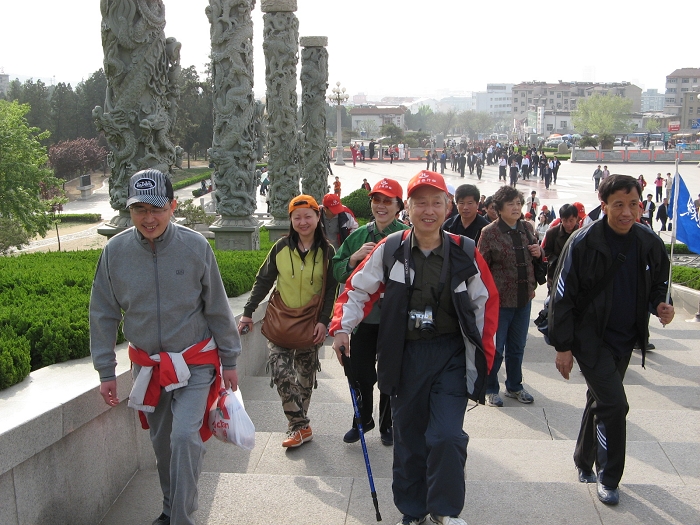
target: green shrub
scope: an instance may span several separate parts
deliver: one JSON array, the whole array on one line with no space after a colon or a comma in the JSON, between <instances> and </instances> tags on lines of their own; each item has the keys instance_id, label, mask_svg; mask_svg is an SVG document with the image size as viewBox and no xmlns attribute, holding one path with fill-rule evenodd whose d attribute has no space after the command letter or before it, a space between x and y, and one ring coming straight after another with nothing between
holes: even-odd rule
<instances>
[{"instance_id":1,"label":"green shrub","mask_svg":"<svg viewBox=\"0 0 700 525\"><path fill-rule=\"evenodd\" d=\"M16 257L0 257L0 389L23 380L30 371L56 363L89 356L89 323L88 312L91 286L100 250L87 250L72 252L58 252L23 254ZM231 297L247 293L251 288L258 270L272 246L267 230L263 228L260 235L261 247L260 251L215 251L227 295ZM117 335L117 343L122 343L124 339L121 329Z\"/></svg>"},{"instance_id":2,"label":"green shrub","mask_svg":"<svg viewBox=\"0 0 700 525\"><path fill-rule=\"evenodd\" d=\"M3 326L0 330L0 390L22 381L30 372L30 348L29 341L23 336L18 336L12 328Z\"/></svg>"},{"instance_id":3,"label":"green shrub","mask_svg":"<svg viewBox=\"0 0 700 525\"><path fill-rule=\"evenodd\" d=\"M371 208L367 190L361 188L354 191L345 197L341 199L342 204L349 208L357 218L364 218L368 219L372 218Z\"/></svg>"},{"instance_id":4,"label":"green shrub","mask_svg":"<svg viewBox=\"0 0 700 525\"><path fill-rule=\"evenodd\" d=\"M672 269L672 281L673 283L691 288L695 290L700 290L700 269L681 266L674 266Z\"/></svg>"},{"instance_id":5,"label":"green shrub","mask_svg":"<svg viewBox=\"0 0 700 525\"><path fill-rule=\"evenodd\" d=\"M212 174L212 169L205 169L207 170L192 176L172 183L173 189L175 191L200 182L207 179L211 178Z\"/></svg>"},{"instance_id":6,"label":"green shrub","mask_svg":"<svg viewBox=\"0 0 700 525\"><path fill-rule=\"evenodd\" d=\"M680 243L676 243L674 247L674 255L695 255L695 253L690 250L687 245ZM666 243L666 249L668 253L670 253L671 245L670 243Z\"/></svg>"},{"instance_id":7,"label":"green shrub","mask_svg":"<svg viewBox=\"0 0 700 525\"><path fill-rule=\"evenodd\" d=\"M90 213L85 213L83 214L61 214L59 217L62 223L68 222L87 223L93 223L102 221L102 218L100 214Z\"/></svg>"}]
</instances>

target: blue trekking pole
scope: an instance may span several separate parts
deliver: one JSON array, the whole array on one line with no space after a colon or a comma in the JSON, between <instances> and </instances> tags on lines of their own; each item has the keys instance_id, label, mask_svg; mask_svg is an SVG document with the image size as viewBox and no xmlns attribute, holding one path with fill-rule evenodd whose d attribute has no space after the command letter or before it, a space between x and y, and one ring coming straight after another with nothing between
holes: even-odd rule
<instances>
[{"instance_id":1,"label":"blue trekking pole","mask_svg":"<svg viewBox=\"0 0 700 525\"><path fill-rule=\"evenodd\" d=\"M358 429L363 453L373 502L375 508L377 521L382 521L378 506L378 501L374 483L366 445L360 409L361 399L356 390L349 357L345 353L345 346L340 346L340 350L344 372L347 377L353 405L355 421Z\"/></svg>"}]
</instances>

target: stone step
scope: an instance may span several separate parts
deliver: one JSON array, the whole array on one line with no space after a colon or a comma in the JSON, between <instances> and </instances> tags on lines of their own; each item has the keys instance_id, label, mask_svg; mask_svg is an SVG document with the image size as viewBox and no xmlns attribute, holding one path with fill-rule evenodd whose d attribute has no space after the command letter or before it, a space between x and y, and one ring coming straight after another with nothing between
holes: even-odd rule
<instances>
[{"instance_id":1,"label":"stone step","mask_svg":"<svg viewBox=\"0 0 700 525\"><path fill-rule=\"evenodd\" d=\"M609 508L597 501L594 484L581 484L575 481L572 472L572 482L557 482L500 480L496 481L466 480L465 506L461 516L472 524L511 525L574 524L635 525L662 523L666 525L688 525L698 523L699 516L697 502L700 497L700 485L625 483L621 485L621 506ZM222 473L206 472L201 475L199 487L199 509L196 514L197 523L204 525L258 524L311 525L368 525L377 522L366 476L349 477ZM138 472L103 521L101 525L147 525L161 512L157 473L153 471ZM390 477L374 477L382 523L393 524L402 518L392 502Z\"/></svg>"}]
</instances>

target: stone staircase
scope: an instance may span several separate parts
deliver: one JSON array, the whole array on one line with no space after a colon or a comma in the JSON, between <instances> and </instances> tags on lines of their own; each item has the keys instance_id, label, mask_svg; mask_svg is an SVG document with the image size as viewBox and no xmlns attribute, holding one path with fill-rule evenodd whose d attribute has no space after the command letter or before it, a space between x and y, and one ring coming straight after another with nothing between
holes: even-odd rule
<instances>
[{"instance_id":1,"label":"stone staircase","mask_svg":"<svg viewBox=\"0 0 700 525\"><path fill-rule=\"evenodd\" d=\"M536 401L528 407L506 397L503 409L477 406L466 413L464 427L470 436L466 473L467 495L462 516L470 525L615 524L700 525L700 360L699 325L683 322L689 315L680 311L674 323L665 328L653 321L650 335L658 350L648 354L646 371L641 368L639 352L634 355L625 381L629 403L627 464L621 487L621 504L613 509L597 502L594 485L578 484L572 456L586 391L582 376L575 370L569 383L562 380L553 364L554 352L532 327L526 349L524 369L525 385ZM309 409L315 439L299 448L286 450L280 446L287 426L276 391L269 387L269 377L254 375L243 378L240 383L246 407L256 427L256 448L250 452L210 439L199 486L198 525L232 524L349 525L376 523L360 444L345 445L341 438L350 426L352 411L346 380L330 346L330 338L322 351L322 367ZM102 525L148 525L160 512L160 493L156 470L141 470L135 475L103 520ZM391 483L392 448L381 445L376 429L366 437L383 523L396 524L401 517L392 502Z\"/></svg>"}]
</instances>

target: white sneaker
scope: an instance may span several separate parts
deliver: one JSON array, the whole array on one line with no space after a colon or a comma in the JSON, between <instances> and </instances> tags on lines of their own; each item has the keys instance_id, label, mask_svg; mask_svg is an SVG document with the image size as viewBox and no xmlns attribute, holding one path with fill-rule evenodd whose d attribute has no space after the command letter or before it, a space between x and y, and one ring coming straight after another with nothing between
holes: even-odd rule
<instances>
[{"instance_id":1,"label":"white sneaker","mask_svg":"<svg viewBox=\"0 0 700 525\"><path fill-rule=\"evenodd\" d=\"M426 521L427 516L424 517L419 519L409 519L405 517L399 522L398 521L397 525L421 525L427 522Z\"/></svg>"},{"instance_id":2,"label":"white sneaker","mask_svg":"<svg viewBox=\"0 0 700 525\"><path fill-rule=\"evenodd\" d=\"M436 516L430 515L430 523L441 525L467 525L467 522L462 519L458 517L440 516Z\"/></svg>"}]
</instances>

